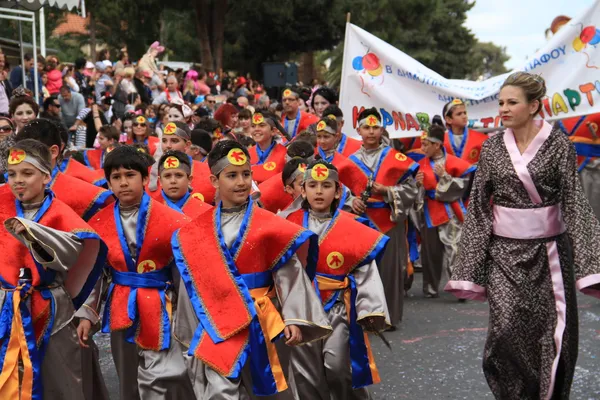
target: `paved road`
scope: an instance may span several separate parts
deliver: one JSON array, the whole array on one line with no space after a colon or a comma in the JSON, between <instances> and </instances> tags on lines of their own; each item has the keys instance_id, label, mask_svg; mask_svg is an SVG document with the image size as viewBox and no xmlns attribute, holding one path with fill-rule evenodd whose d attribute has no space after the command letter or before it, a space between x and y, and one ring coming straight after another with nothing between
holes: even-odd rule
<instances>
[{"instance_id":1,"label":"paved road","mask_svg":"<svg viewBox=\"0 0 600 400\"><path fill-rule=\"evenodd\" d=\"M488 311L487 304L475 302L459 303L450 295L443 295L438 299L424 299L419 290L421 275L417 274L411 297L406 299L404 320L398 331L385 333L394 348L392 353L376 338L371 339L383 383L372 387L373 399L380 400L406 399L413 400L461 399L470 400L493 399L481 370L482 354L487 331ZM572 395L573 399L583 400L600 399L600 307L600 301L587 296L579 296L580 338L579 355ZM98 337L97 341L101 349L102 356L101 361L105 379L113 399L117 399L118 382L110 356L110 348L106 337Z\"/></svg>"}]
</instances>

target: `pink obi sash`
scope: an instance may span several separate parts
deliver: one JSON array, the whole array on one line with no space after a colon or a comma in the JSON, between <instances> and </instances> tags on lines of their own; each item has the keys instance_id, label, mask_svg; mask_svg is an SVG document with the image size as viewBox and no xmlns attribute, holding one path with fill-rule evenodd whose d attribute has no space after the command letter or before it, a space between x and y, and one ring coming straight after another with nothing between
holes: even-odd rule
<instances>
[{"instance_id":1,"label":"pink obi sash","mask_svg":"<svg viewBox=\"0 0 600 400\"><path fill-rule=\"evenodd\" d=\"M493 234L499 236L516 239L534 239L547 238L557 236L565 232L566 228L563 220L560 205L555 205L546 207L529 209L520 209L510 208L494 205L493 208Z\"/></svg>"}]
</instances>

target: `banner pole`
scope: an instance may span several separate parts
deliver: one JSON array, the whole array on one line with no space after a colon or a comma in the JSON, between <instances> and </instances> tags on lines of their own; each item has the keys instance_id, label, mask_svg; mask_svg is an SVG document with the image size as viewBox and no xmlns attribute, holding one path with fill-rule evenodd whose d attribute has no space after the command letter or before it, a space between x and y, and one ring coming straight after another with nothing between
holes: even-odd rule
<instances>
[{"instance_id":1,"label":"banner pole","mask_svg":"<svg viewBox=\"0 0 600 400\"><path fill-rule=\"evenodd\" d=\"M342 66L340 84L340 88L338 97L340 109L342 107L343 102L342 89L344 87L345 75L346 53L348 43L349 29L351 14L349 11L346 16L346 22L344 42L343 45L344 45L342 59Z\"/></svg>"}]
</instances>

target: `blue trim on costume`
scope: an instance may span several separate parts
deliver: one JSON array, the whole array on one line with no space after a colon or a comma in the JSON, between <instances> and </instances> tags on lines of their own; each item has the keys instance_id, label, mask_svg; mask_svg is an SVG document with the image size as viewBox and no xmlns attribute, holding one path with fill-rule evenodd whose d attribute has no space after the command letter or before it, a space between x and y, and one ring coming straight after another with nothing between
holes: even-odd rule
<instances>
[{"instance_id":1,"label":"blue trim on costume","mask_svg":"<svg viewBox=\"0 0 600 400\"><path fill-rule=\"evenodd\" d=\"M468 138L468 134L469 132L467 127L465 126L464 128L463 137L460 144L458 149L455 145L455 142L452 137L455 135L452 131L451 127L448 127L449 141L454 153L458 158L462 158L462 154L466 145Z\"/></svg>"},{"instance_id":2,"label":"blue trim on costume","mask_svg":"<svg viewBox=\"0 0 600 400\"><path fill-rule=\"evenodd\" d=\"M414 162L413 162L402 177L400 179L398 182L402 182L410 176L412 176L414 177L418 171L420 167L420 165Z\"/></svg>"},{"instance_id":3,"label":"blue trim on costume","mask_svg":"<svg viewBox=\"0 0 600 400\"><path fill-rule=\"evenodd\" d=\"M114 209L114 216L117 232L125 260L129 271L137 273L137 266L140 254L145 238L146 225L150 214L150 197L144 192L140 203L136 227L136 252L135 257L131 254L120 216L120 201L115 202Z\"/></svg>"},{"instance_id":4,"label":"blue trim on costume","mask_svg":"<svg viewBox=\"0 0 600 400\"><path fill-rule=\"evenodd\" d=\"M163 189L161 189L161 194L164 200L166 205L175 210L181 213L183 213L183 208L191 196L190 192L186 192L184 196L179 200L177 202L173 202L165 193Z\"/></svg>"},{"instance_id":5,"label":"blue trim on costume","mask_svg":"<svg viewBox=\"0 0 600 400\"><path fill-rule=\"evenodd\" d=\"M588 157L584 159L578 167L578 170L576 171L580 172L588 165L591 160L591 157Z\"/></svg>"},{"instance_id":6,"label":"blue trim on costume","mask_svg":"<svg viewBox=\"0 0 600 400\"><path fill-rule=\"evenodd\" d=\"M98 240L100 245L97 257L93 267L78 295L72 299L75 310L79 309L87 299L89 295L92 291L98 279L100 279L108 254L108 247L100 237L98 234L90 232L76 232L74 235L83 241L88 240Z\"/></svg>"},{"instance_id":7,"label":"blue trim on costume","mask_svg":"<svg viewBox=\"0 0 600 400\"><path fill-rule=\"evenodd\" d=\"M59 171L66 174L65 172L67 169L72 159L70 157L63 160L62 160L60 164L57 164L55 168L57 167ZM107 181L106 178L101 178L99 179L94 181L91 183L95 186L101 187L107 185ZM76 162L78 161L73 161Z\"/></svg>"},{"instance_id":8,"label":"blue trim on costume","mask_svg":"<svg viewBox=\"0 0 600 400\"><path fill-rule=\"evenodd\" d=\"M127 304L127 311L128 317L132 322L132 326L125 331L125 340L130 343L135 343L135 338L139 322L139 313L137 301L137 290L140 288L157 289L161 300L162 308L162 345L160 350L165 350L169 348L171 339L169 315L166 311L166 304L165 291L170 289L172 277L170 266L164 266L166 267L145 273L129 272L118 271L112 268L111 269L112 282L107 293L107 300L102 321L102 333L110 333L110 313L112 302L112 293L116 285L125 286L130 288Z\"/></svg>"},{"instance_id":9,"label":"blue trim on costume","mask_svg":"<svg viewBox=\"0 0 600 400\"><path fill-rule=\"evenodd\" d=\"M88 209L82 217L83 221L89 221L99 210L103 208L104 204L109 197L113 195L113 191L105 190L99 194L95 201L94 201L92 206Z\"/></svg>"},{"instance_id":10,"label":"blue trim on costume","mask_svg":"<svg viewBox=\"0 0 600 400\"><path fill-rule=\"evenodd\" d=\"M335 151L331 156L327 157L326 153L320 148L322 147L317 147L318 153L323 161L325 161L329 163L332 163L333 159L335 156Z\"/></svg>"},{"instance_id":11,"label":"blue trim on costume","mask_svg":"<svg viewBox=\"0 0 600 400\"><path fill-rule=\"evenodd\" d=\"M581 116L577 123L576 123L571 131L568 131L566 127L564 125L562 120L558 121L559 127L563 132L569 136L572 136L577 130L584 121L586 117L585 115Z\"/></svg>"},{"instance_id":12,"label":"blue trim on costume","mask_svg":"<svg viewBox=\"0 0 600 400\"><path fill-rule=\"evenodd\" d=\"M43 400L42 366L46 348L52 332L56 310L55 300L47 286L43 285L33 287L34 291L39 291L43 299L50 301L51 310L48 322L40 339L39 346L36 340L33 322L30 311L27 306L26 297L31 296L30 290L32 289L31 284L27 283L19 289L21 300L19 304L19 312L21 313L22 325L32 366L32 400ZM14 299L12 293L6 292L12 294L6 296L0 314L0 340L2 343L0 350L0 372L3 368L14 317ZM0 283L4 289L16 289L16 287L8 283L0 275Z\"/></svg>"},{"instance_id":13,"label":"blue trim on costume","mask_svg":"<svg viewBox=\"0 0 600 400\"><path fill-rule=\"evenodd\" d=\"M261 165L265 163L276 145L277 144L275 140L272 140L272 142L270 146L264 151L262 151L258 145L258 143L255 147L259 159L257 163L252 165Z\"/></svg>"},{"instance_id":14,"label":"blue trim on costume","mask_svg":"<svg viewBox=\"0 0 600 400\"><path fill-rule=\"evenodd\" d=\"M298 129L301 117L301 114L300 109L298 109L294 127L292 134L290 135L291 139L294 139L297 133L297 129ZM287 134L289 132L288 129L289 121L285 116L284 119L284 128Z\"/></svg>"},{"instance_id":15,"label":"blue trim on costume","mask_svg":"<svg viewBox=\"0 0 600 400\"><path fill-rule=\"evenodd\" d=\"M335 275L318 273L322 276L340 281L348 278L349 282L349 287L351 295L349 315L350 315L349 326L349 342L352 377L352 388L357 389L373 384L373 379L369 363L368 354L364 337L363 329L357 321L356 301L357 297L357 286L355 278L353 274L345 275ZM324 308L327 313L330 310L335 302L330 300ZM337 290L337 296L332 297L337 299L342 290Z\"/></svg>"},{"instance_id":16,"label":"blue trim on costume","mask_svg":"<svg viewBox=\"0 0 600 400\"><path fill-rule=\"evenodd\" d=\"M477 165L472 165L460 176L461 178L465 177L470 174L476 172L477 169Z\"/></svg>"},{"instance_id":17,"label":"blue trim on costume","mask_svg":"<svg viewBox=\"0 0 600 400\"><path fill-rule=\"evenodd\" d=\"M347 143L347 136L343 133L341 133L341 138L339 144L338 142L337 150L335 150L341 154L345 149L345 147Z\"/></svg>"},{"instance_id":18,"label":"blue trim on costume","mask_svg":"<svg viewBox=\"0 0 600 400\"><path fill-rule=\"evenodd\" d=\"M414 161L418 163L419 162L424 158L425 158L425 154L413 151L408 151L405 155L412 159Z\"/></svg>"},{"instance_id":19,"label":"blue trim on costume","mask_svg":"<svg viewBox=\"0 0 600 400\"><path fill-rule=\"evenodd\" d=\"M410 261L414 263L414 262L420 258L419 253L417 237L417 231L414 225L409 218L407 232L407 238L409 251L409 255Z\"/></svg>"},{"instance_id":20,"label":"blue trim on costume","mask_svg":"<svg viewBox=\"0 0 600 400\"><path fill-rule=\"evenodd\" d=\"M351 155L349 158L364 172L367 177L371 177L374 181L385 158L392 148L388 146L383 149L377 162L375 166L375 170L373 171L354 155Z\"/></svg>"},{"instance_id":21,"label":"blue trim on costume","mask_svg":"<svg viewBox=\"0 0 600 400\"><path fill-rule=\"evenodd\" d=\"M600 144L581 143L575 142L574 143L575 148L578 156L591 157L600 157Z\"/></svg>"}]
</instances>

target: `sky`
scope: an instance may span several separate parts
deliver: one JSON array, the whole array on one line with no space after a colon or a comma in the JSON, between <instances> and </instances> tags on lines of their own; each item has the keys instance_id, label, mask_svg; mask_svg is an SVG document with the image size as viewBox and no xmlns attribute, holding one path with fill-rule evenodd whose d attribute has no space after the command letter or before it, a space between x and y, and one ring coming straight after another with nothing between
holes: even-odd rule
<instances>
[{"instance_id":1,"label":"sky","mask_svg":"<svg viewBox=\"0 0 600 400\"><path fill-rule=\"evenodd\" d=\"M545 30L550 27L552 20L559 15L565 15L575 19L592 5L595 0L476 0L475 5L468 13L466 25L481 42L491 42L507 48L507 54L512 58L505 64L508 70L522 65L523 61L530 57L546 43Z\"/></svg>"}]
</instances>

